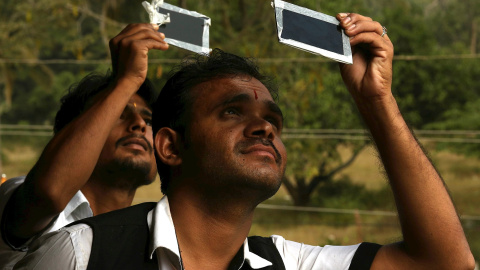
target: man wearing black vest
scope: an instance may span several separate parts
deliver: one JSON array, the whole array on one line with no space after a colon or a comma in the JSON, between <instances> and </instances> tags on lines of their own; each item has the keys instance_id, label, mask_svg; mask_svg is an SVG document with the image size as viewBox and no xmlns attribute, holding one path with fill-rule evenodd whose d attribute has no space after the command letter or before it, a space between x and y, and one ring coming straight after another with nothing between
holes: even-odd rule
<instances>
[{"instance_id":1,"label":"man wearing black vest","mask_svg":"<svg viewBox=\"0 0 480 270\"><path fill-rule=\"evenodd\" d=\"M341 13L336 16L351 39L354 55L354 65L340 65L343 78L378 148L395 196L404 237L403 241L383 246L367 243L341 247L332 246L316 247L288 241L279 236L247 238L256 206L279 190L286 163L286 152L280 138L283 121L282 112L275 103L276 91L269 78L262 75L250 60L216 50L209 57L199 56L184 62L183 66L168 80L154 106L154 126L157 167L162 180L162 191L167 195L159 202L139 205L84 221L42 238L43 246L30 253L17 265L19 269L278 269L473 269L474 261L454 207L441 179L404 122L391 92L393 46L379 23L361 15Z\"/></svg>"}]
</instances>

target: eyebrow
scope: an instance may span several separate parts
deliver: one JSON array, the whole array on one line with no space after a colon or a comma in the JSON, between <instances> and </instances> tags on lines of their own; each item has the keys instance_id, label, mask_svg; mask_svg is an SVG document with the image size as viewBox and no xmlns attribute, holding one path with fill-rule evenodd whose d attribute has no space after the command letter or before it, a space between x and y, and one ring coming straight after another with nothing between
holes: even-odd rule
<instances>
[{"instance_id":1,"label":"eyebrow","mask_svg":"<svg viewBox=\"0 0 480 270\"><path fill-rule=\"evenodd\" d=\"M229 99L224 101L217 106L218 107L224 107L234 103L245 102L251 101L252 100L250 96L247 94L238 94L240 95L236 95Z\"/></svg>"},{"instance_id":2,"label":"eyebrow","mask_svg":"<svg viewBox=\"0 0 480 270\"><path fill-rule=\"evenodd\" d=\"M140 111L140 113L145 114L143 115L150 116L151 118L152 114L152 111L146 108L141 108Z\"/></svg>"},{"instance_id":3,"label":"eyebrow","mask_svg":"<svg viewBox=\"0 0 480 270\"><path fill-rule=\"evenodd\" d=\"M126 107L133 111L138 110L139 113L143 115L149 116L150 117L152 116L152 112L149 108L142 106L135 107L135 106L131 104L127 104Z\"/></svg>"},{"instance_id":4,"label":"eyebrow","mask_svg":"<svg viewBox=\"0 0 480 270\"><path fill-rule=\"evenodd\" d=\"M269 109L271 111L275 114L277 114L281 119L283 123L284 117L282 111L278 105L275 102L271 101L265 101L265 102Z\"/></svg>"},{"instance_id":5,"label":"eyebrow","mask_svg":"<svg viewBox=\"0 0 480 270\"><path fill-rule=\"evenodd\" d=\"M249 95L244 93L242 94L236 95L229 99L221 103L217 106L215 107L223 107L227 106L231 104L251 101L254 99ZM265 100L267 101L263 101L263 102L268 108L271 112L277 115L281 118L283 123L284 117L282 111L278 105L274 102L270 100Z\"/></svg>"}]
</instances>

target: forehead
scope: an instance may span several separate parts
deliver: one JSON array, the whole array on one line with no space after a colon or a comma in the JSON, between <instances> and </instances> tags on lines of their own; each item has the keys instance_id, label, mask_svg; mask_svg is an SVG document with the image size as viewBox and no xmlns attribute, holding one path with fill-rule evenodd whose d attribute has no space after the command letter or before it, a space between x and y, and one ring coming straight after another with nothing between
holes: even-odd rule
<instances>
[{"instance_id":1,"label":"forehead","mask_svg":"<svg viewBox=\"0 0 480 270\"><path fill-rule=\"evenodd\" d=\"M255 99L274 102L272 97L268 89L261 82L254 78L249 76L237 76L235 77L216 78L199 84L192 88L192 95L194 98L194 103L205 105L209 104L213 105L217 103L241 94L245 94L256 97Z\"/></svg>"},{"instance_id":2,"label":"forehead","mask_svg":"<svg viewBox=\"0 0 480 270\"><path fill-rule=\"evenodd\" d=\"M136 105L145 107L149 108L149 107L146 101L139 95L138 94L134 94L130 99L128 103L132 104L135 103Z\"/></svg>"},{"instance_id":3,"label":"forehead","mask_svg":"<svg viewBox=\"0 0 480 270\"><path fill-rule=\"evenodd\" d=\"M139 113L142 114L150 116L152 115L152 111L151 109L142 97L136 94L130 98L130 99L125 107L125 111L134 111Z\"/></svg>"},{"instance_id":4,"label":"forehead","mask_svg":"<svg viewBox=\"0 0 480 270\"><path fill-rule=\"evenodd\" d=\"M130 99L128 102L128 103L132 103L134 102L140 104L144 106L147 106L147 102L139 95L138 94L134 94Z\"/></svg>"}]
</instances>

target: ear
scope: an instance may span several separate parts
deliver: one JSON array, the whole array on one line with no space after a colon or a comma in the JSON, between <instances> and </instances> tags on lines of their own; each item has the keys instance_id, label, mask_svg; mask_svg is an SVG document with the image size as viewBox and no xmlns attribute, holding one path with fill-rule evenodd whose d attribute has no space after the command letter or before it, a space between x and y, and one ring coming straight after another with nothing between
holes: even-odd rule
<instances>
[{"instance_id":1,"label":"ear","mask_svg":"<svg viewBox=\"0 0 480 270\"><path fill-rule=\"evenodd\" d=\"M162 162L167 165L172 166L176 166L181 164L182 160L179 154L178 143L180 143L180 136L177 132L172 129L167 127L162 127L156 134L154 140L155 145L155 149L157 156L160 160L158 160Z\"/></svg>"}]
</instances>

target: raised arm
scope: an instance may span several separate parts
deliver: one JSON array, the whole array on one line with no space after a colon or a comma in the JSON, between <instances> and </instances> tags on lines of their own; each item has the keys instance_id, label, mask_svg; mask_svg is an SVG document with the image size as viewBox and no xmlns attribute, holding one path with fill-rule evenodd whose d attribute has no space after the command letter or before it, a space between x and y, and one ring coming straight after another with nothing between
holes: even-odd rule
<instances>
[{"instance_id":1,"label":"raised arm","mask_svg":"<svg viewBox=\"0 0 480 270\"><path fill-rule=\"evenodd\" d=\"M371 269L474 269L474 260L452 201L446 189L445 184L404 121L391 91L392 73L393 46L387 34L383 34L382 26L369 18L356 14L341 13L336 16L350 39L353 56L353 65L340 64L342 77L356 104L374 140L388 176L395 198L403 235L403 242L383 246L376 255Z\"/></svg>"},{"instance_id":2,"label":"raised arm","mask_svg":"<svg viewBox=\"0 0 480 270\"><path fill-rule=\"evenodd\" d=\"M165 36L157 32L158 27L147 24L128 25L119 35L110 41L110 46L115 78L109 87L97 95L82 114L76 118L57 133L51 140L45 148L39 159L27 176L25 181L13 196L9 204L6 231L8 237L13 241L20 243L46 228L55 216L63 210L71 199L87 182L93 171L106 140L112 128L121 115L130 98L134 95L146 78L148 63L148 51L152 49L165 50L169 47L163 40Z\"/></svg>"}]
</instances>

